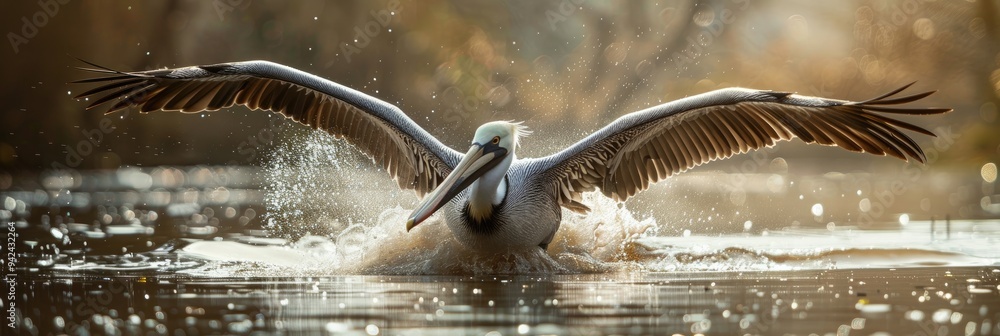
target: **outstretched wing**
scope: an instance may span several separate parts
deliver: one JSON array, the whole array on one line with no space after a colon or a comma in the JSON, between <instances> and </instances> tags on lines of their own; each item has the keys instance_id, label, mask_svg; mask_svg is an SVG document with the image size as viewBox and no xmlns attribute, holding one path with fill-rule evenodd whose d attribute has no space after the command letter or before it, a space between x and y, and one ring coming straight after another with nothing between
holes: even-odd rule
<instances>
[{"instance_id":1,"label":"outstretched wing","mask_svg":"<svg viewBox=\"0 0 1000 336\"><path fill-rule=\"evenodd\" d=\"M922 162L926 160L923 151L902 129L934 136L929 130L885 116L881 113L920 115L945 113L952 110L943 108L909 108L888 106L916 101L934 93L928 92L900 97L893 97L913 83L878 97L860 102L853 102L795 95L790 93L733 88L719 90L679 100L626 115L563 151L535 161L538 183L546 184L564 207L581 213L589 209L580 202L582 193L600 188L603 194L616 200L624 200L647 188L650 184L704 163L767 146L797 137L806 142L840 147L851 151L893 156L905 160L910 157Z\"/></svg>"},{"instance_id":2,"label":"outstretched wing","mask_svg":"<svg viewBox=\"0 0 1000 336\"><path fill-rule=\"evenodd\" d=\"M361 149L396 180L401 188L413 189L421 196L431 191L446 177L461 158L461 154L444 145L409 118L397 107L347 87L293 68L265 61L240 62L136 72L120 72L87 63L97 68L84 70L107 74L103 77L79 80L73 83L99 83L104 84L80 94L76 98L90 97L94 100L87 109L115 100L107 114L136 105L142 112L160 110L193 113L216 110L239 104L249 108L273 111L313 128L321 128Z\"/></svg>"}]
</instances>

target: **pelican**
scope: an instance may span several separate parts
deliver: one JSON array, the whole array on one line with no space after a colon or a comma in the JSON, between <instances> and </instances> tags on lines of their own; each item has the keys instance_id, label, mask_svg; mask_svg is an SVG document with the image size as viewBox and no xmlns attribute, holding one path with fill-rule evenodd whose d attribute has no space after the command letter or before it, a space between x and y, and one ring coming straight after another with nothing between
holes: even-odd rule
<instances>
[{"instance_id":1,"label":"pelican","mask_svg":"<svg viewBox=\"0 0 1000 336\"><path fill-rule=\"evenodd\" d=\"M78 68L102 75L73 82L102 84L75 96L95 98L86 109L114 101L107 114L135 106L142 112L161 110L195 113L243 105L250 109L273 111L315 129L322 129L356 146L393 177L401 188L414 190L422 199L405 225L408 232L438 212L456 239L468 248L480 251L508 251L547 248L559 227L563 208L583 214L590 210L582 201L582 193L597 190L616 201L623 201L663 179L705 163L796 138L801 141L924 163L926 158L922 149L903 130L934 136L932 132L885 114L922 115L946 113L952 109L899 107L894 105L913 102L929 96L933 91L898 97L912 83L871 99L857 102L798 95L793 93L739 88L726 88L680 99L625 115L562 151L542 158L516 158L517 142L529 132L519 122L493 121L478 127L465 154L442 144L394 105L312 74L269 61L250 61L135 72L121 72L87 62L92 68Z\"/></svg>"}]
</instances>

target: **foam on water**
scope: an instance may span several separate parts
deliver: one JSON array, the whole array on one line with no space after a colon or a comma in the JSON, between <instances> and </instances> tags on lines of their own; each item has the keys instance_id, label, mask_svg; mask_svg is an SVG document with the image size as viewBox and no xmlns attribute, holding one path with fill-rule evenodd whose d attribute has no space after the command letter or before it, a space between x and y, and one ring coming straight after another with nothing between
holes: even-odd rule
<instances>
[{"instance_id":1,"label":"foam on water","mask_svg":"<svg viewBox=\"0 0 1000 336\"><path fill-rule=\"evenodd\" d=\"M219 262L237 262L226 267L213 264L191 271L195 273L207 272L217 276L220 268L227 268L235 274L250 275L283 275L382 274L507 274L603 272L641 268L630 249L635 248L634 240L642 236L655 233L655 222L648 220L641 221L634 219L628 211L598 197L591 197L593 201L602 203L591 216L567 215L562 227L547 251L535 250L502 254L485 254L466 248L457 241L439 216L434 216L410 232L405 232L404 224L411 210L398 206L385 210L376 218L370 221L361 220L329 236L309 235L302 236L287 246L257 246L236 242L203 241L190 244L183 249L182 255Z\"/></svg>"},{"instance_id":2,"label":"foam on water","mask_svg":"<svg viewBox=\"0 0 1000 336\"><path fill-rule=\"evenodd\" d=\"M256 246L235 242L203 241L186 246L182 252L184 256L223 262L232 261L267 264L274 267L255 268L257 275L280 274L318 275L341 274L507 274L603 272L638 267L629 252L634 239L656 230L653 220L637 221L627 211L612 205L605 207L613 210L587 217L577 216L566 220L547 252L535 250L503 254L483 254L465 247L456 240L439 216L435 216L408 234L403 227L410 210L398 206L384 211L378 218L369 222L359 222L345 228L332 237L311 235L303 236L289 246ZM238 266L232 270L245 274L249 269ZM218 265L211 265L212 270L217 270Z\"/></svg>"}]
</instances>

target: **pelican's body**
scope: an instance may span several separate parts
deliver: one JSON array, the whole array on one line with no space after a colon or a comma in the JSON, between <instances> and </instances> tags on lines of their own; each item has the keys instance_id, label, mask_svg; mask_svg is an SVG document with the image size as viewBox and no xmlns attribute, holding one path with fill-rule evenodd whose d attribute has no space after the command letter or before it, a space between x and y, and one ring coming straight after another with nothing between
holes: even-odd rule
<instances>
[{"instance_id":1,"label":"pelican's body","mask_svg":"<svg viewBox=\"0 0 1000 336\"><path fill-rule=\"evenodd\" d=\"M458 242L474 250L495 252L548 247L560 225L562 208L584 213L590 209L582 203L582 193L597 190L619 202L647 188L650 184L709 161L728 157L797 137L806 142L837 146L853 151L924 160L924 152L900 128L933 136L925 129L879 114L890 113L918 115L944 113L951 109L887 107L922 99L932 92L900 97L894 96L909 85L873 99L857 102L794 95L789 93L734 88L713 91L627 114L568 148L550 156L534 159L517 159L518 139L527 132L519 123L493 122L482 125L473 137L470 149L464 154L442 144L413 121L397 107L328 80L282 65L261 61L254 61L137 72L120 72L105 68L85 69L109 75L77 82L107 83L77 96L85 97L111 91L90 104L90 108L118 98L108 113L136 105L143 111L174 110L189 112L213 111L236 104L278 112L301 123L323 129L359 147L392 176L402 188L413 189L423 198L405 225L409 231L437 212L448 226Z\"/></svg>"},{"instance_id":2,"label":"pelican's body","mask_svg":"<svg viewBox=\"0 0 1000 336\"><path fill-rule=\"evenodd\" d=\"M545 193L540 189L538 184L531 183L528 161L517 160L506 174L510 183L506 184L506 197L498 203L488 205L494 207L491 216L481 220L473 217L468 208L473 205L470 196L475 192L471 187L445 205L438 211L458 241L470 248L489 251L519 250L539 246L545 248L551 241L561 221L561 210L554 198L544 197Z\"/></svg>"}]
</instances>

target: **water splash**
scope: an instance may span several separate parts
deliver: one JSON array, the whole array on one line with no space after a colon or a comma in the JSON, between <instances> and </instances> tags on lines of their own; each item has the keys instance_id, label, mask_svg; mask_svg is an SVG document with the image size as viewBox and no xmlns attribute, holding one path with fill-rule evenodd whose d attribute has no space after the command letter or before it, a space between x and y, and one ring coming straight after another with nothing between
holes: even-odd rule
<instances>
[{"instance_id":1,"label":"water splash","mask_svg":"<svg viewBox=\"0 0 1000 336\"><path fill-rule=\"evenodd\" d=\"M412 232L405 232L404 223L418 199L410 191L400 191L384 172L351 146L321 132L311 132L284 143L263 171L269 228L272 236L284 238L275 242L256 246L235 242L197 242L183 248L182 255L211 261L185 272L200 275L241 275L256 276L370 274L509 274L615 272L639 270L652 271L743 271L919 266L951 264L990 264L1000 255L977 256L954 249L964 243L942 243L925 250L911 249L925 243L923 235L912 232L867 232L839 226L837 231L787 228L779 231L764 230L760 235L747 233L720 235L689 234L677 237L660 236L661 228L652 218L639 219L628 208L597 193L584 194L584 201L594 210L586 216L563 210L563 221L548 251L535 250L501 254L486 254L468 249L456 241L446 224L436 214ZM926 225L911 222L904 230L919 230ZM998 236L991 234L975 238L993 241ZM709 215L708 222L718 222Z\"/></svg>"},{"instance_id":2,"label":"water splash","mask_svg":"<svg viewBox=\"0 0 1000 336\"><path fill-rule=\"evenodd\" d=\"M484 254L466 248L456 241L447 226L439 216L433 216L416 230L405 232L405 220L418 200L410 191L399 191L383 170L374 168L371 161L349 145L321 132L311 132L286 143L271 159L264 171L266 184L265 202L268 208L267 226L272 235L295 242L284 247L216 246L214 242L197 243L184 249L189 255L225 260L239 259L249 262L266 262L277 266L283 272L292 270L301 274L497 274L602 272L641 267L635 263L634 240L639 237L657 234L657 224L651 219L637 220L630 211L614 201L596 194L586 195L585 200L594 209L588 216L565 211L562 226L547 251L535 250L502 254ZM226 256L221 256L211 250L221 249L228 251Z\"/></svg>"}]
</instances>

